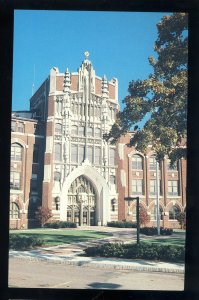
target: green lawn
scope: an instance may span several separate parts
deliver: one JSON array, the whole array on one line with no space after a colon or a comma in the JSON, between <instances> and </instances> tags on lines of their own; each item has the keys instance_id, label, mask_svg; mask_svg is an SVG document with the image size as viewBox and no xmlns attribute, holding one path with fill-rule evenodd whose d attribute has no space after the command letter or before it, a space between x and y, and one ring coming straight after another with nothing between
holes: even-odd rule
<instances>
[{"instance_id":1,"label":"green lawn","mask_svg":"<svg viewBox=\"0 0 199 300\"><path fill-rule=\"evenodd\" d=\"M22 236L27 236L32 237L39 238L44 240L44 245L51 246L63 244L70 244L74 242L83 242L95 239L104 238L113 235L110 233L108 233L91 230L87 230L59 229L31 229L29 230L12 230L11 229L10 234L16 234Z\"/></svg>"}]
</instances>

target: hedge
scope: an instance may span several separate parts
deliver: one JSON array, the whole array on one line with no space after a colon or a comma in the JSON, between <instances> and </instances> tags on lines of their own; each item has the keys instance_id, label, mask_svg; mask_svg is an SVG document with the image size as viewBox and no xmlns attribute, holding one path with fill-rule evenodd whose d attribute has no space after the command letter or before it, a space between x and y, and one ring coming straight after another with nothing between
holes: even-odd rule
<instances>
[{"instance_id":1,"label":"hedge","mask_svg":"<svg viewBox=\"0 0 199 300\"><path fill-rule=\"evenodd\" d=\"M150 243L130 244L108 243L98 247L90 247L84 250L86 255L89 256L113 257L119 258L134 259L160 260L163 261L184 261L185 251L185 247L181 246L171 245L163 245Z\"/></svg>"},{"instance_id":2,"label":"hedge","mask_svg":"<svg viewBox=\"0 0 199 300\"><path fill-rule=\"evenodd\" d=\"M157 235L158 231L157 232L157 227L142 227L144 228L140 228L140 233L151 236L152 235ZM172 235L173 233L173 229L166 228L160 227L160 235Z\"/></svg>"},{"instance_id":3,"label":"hedge","mask_svg":"<svg viewBox=\"0 0 199 300\"><path fill-rule=\"evenodd\" d=\"M75 228L77 227L76 223L64 221L57 221L53 222L50 222L45 224L44 227L45 228L52 228L56 229L61 228Z\"/></svg>"},{"instance_id":4,"label":"hedge","mask_svg":"<svg viewBox=\"0 0 199 300\"><path fill-rule=\"evenodd\" d=\"M112 222L107 222L107 226L110 227L126 228L136 228L137 226L137 224L133 222L129 221L128 222L126 221L110 221Z\"/></svg>"},{"instance_id":5,"label":"hedge","mask_svg":"<svg viewBox=\"0 0 199 300\"><path fill-rule=\"evenodd\" d=\"M45 242L41 239L33 237L25 236L21 236L17 234L11 234L9 237L9 245L10 249L17 250L25 250L37 247L38 246L42 246L44 243Z\"/></svg>"}]
</instances>

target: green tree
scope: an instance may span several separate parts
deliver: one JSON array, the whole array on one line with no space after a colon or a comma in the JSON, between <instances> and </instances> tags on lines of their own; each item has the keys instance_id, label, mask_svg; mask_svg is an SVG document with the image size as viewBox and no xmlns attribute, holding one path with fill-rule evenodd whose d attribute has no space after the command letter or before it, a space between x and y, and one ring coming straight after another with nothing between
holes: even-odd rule
<instances>
[{"instance_id":1,"label":"green tree","mask_svg":"<svg viewBox=\"0 0 199 300\"><path fill-rule=\"evenodd\" d=\"M186 13L173 13L172 15L163 17L157 25L158 35L154 48L157 58L149 57L149 62L153 69L153 73L145 80L134 80L130 82L128 90L129 94L123 101L125 107L122 111L118 113L117 119L110 132L103 137L112 143L116 142L120 136L126 133L134 127L134 133L130 141L129 146L134 146L138 151L145 152L148 145L152 145L153 150L157 153L157 157L160 161L167 154L171 160L171 164L182 157L186 158L187 112L187 85L188 39L188 18ZM142 129L135 125L139 122L143 121L144 117L148 119Z\"/></svg>"}]
</instances>

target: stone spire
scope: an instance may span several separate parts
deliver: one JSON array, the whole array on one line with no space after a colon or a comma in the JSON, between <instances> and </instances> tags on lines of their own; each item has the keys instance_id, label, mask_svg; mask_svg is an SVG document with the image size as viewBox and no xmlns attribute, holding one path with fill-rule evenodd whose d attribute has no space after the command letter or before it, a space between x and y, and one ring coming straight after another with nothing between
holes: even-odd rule
<instances>
[{"instance_id":1,"label":"stone spire","mask_svg":"<svg viewBox=\"0 0 199 300\"><path fill-rule=\"evenodd\" d=\"M63 91L65 92L69 92L71 83L70 77L70 73L67 67L64 77L64 81L63 88L64 86Z\"/></svg>"}]
</instances>

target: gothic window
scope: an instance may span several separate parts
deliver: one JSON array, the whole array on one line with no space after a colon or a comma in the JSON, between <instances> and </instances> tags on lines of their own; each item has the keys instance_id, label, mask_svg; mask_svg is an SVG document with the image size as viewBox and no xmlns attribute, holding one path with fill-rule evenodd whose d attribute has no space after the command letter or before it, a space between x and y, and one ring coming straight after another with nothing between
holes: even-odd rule
<instances>
[{"instance_id":1,"label":"gothic window","mask_svg":"<svg viewBox=\"0 0 199 300\"><path fill-rule=\"evenodd\" d=\"M84 146L83 145L79 145L79 163L83 162L84 158Z\"/></svg>"},{"instance_id":2,"label":"gothic window","mask_svg":"<svg viewBox=\"0 0 199 300\"><path fill-rule=\"evenodd\" d=\"M10 218L13 219L19 219L20 213L19 206L14 202L13 201L10 205Z\"/></svg>"},{"instance_id":3,"label":"gothic window","mask_svg":"<svg viewBox=\"0 0 199 300\"><path fill-rule=\"evenodd\" d=\"M142 170L143 168L143 161L142 157L136 154L134 156L133 154L132 161L132 169L135 170Z\"/></svg>"},{"instance_id":4,"label":"gothic window","mask_svg":"<svg viewBox=\"0 0 199 300\"><path fill-rule=\"evenodd\" d=\"M179 214L180 214L180 210L178 206L176 205L174 205L169 211L169 219L172 220L176 220Z\"/></svg>"},{"instance_id":5,"label":"gothic window","mask_svg":"<svg viewBox=\"0 0 199 300\"><path fill-rule=\"evenodd\" d=\"M71 134L74 135L78 135L78 127L75 125L74 124L71 128Z\"/></svg>"},{"instance_id":6,"label":"gothic window","mask_svg":"<svg viewBox=\"0 0 199 300\"><path fill-rule=\"evenodd\" d=\"M22 148L23 150L22 146L16 143L13 143L11 146L11 160L20 161L22 160Z\"/></svg>"},{"instance_id":7,"label":"gothic window","mask_svg":"<svg viewBox=\"0 0 199 300\"><path fill-rule=\"evenodd\" d=\"M111 148L110 148L110 154L109 152L110 156L110 165L115 165L115 149Z\"/></svg>"},{"instance_id":8,"label":"gothic window","mask_svg":"<svg viewBox=\"0 0 199 300\"><path fill-rule=\"evenodd\" d=\"M56 172L58 171L54 172L54 181L61 181L61 176L60 172Z\"/></svg>"},{"instance_id":9,"label":"gothic window","mask_svg":"<svg viewBox=\"0 0 199 300\"><path fill-rule=\"evenodd\" d=\"M57 161L61 161L61 144L55 144L55 160Z\"/></svg>"},{"instance_id":10,"label":"gothic window","mask_svg":"<svg viewBox=\"0 0 199 300\"><path fill-rule=\"evenodd\" d=\"M178 196L179 194L178 180L168 180L168 195L171 196Z\"/></svg>"},{"instance_id":11,"label":"gothic window","mask_svg":"<svg viewBox=\"0 0 199 300\"><path fill-rule=\"evenodd\" d=\"M101 148L99 147L95 147L95 163L97 164L101 164Z\"/></svg>"},{"instance_id":12,"label":"gothic window","mask_svg":"<svg viewBox=\"0 0 199 300\"><path fill-rule=\"evenodd\" d=\"M111 175L110 178L110 184L112 185L116 184L116 179L114 175Z\"/></svg>"},{"instance_id":13,"label":"gothic window","mask_svg":"<svg viewBox=\"0 0 199 300\"><path fill-rule=\"evenodd\" d=\"M62 134L62 125L58 123L56 123L55 126L55 133L58 134Z\"/></svg>"},{"instance_id":14,"label":"gothic window","mask_svg":"<svg viewBox=\"0 0 199 300\"><path fill-rule=\"evenodd\" d=\"M89 162L93 163L93 147L88 147L87 150L88 154L88 158Z\"/></svg>"},{"instance_id":15,"label":"gothic window","mask_svg":"<svg viewBox=\"0 0 199 300\"><path fill-rule=\"evenodd\" d=\"M71 162L73 162L77 163L78 161L78 146L76 145L71 145Z\"/></svg>"},{"instance_id":16,"label":"gothic window","mask_svg":"<svg viewBox=\"0 0 199 300\"><path fill-rule=\"evenodd\" d=\"M84 136L85 134L85 127L83 126L79 126L79 136Z\"/></svg>"},{"instance_id":17,"label":"gothic window","mask_svg":"<svg viewBox=\"0 0 199 300\"><path fill-rule=\"evenodd\" d=\"M21 174L18 172L11 172L10 175L10 189L19 190L20 190L20 184Z\"/></svg>"},{"instance_id":18,"label":"gothic window","mask_svg":"<svg viewBox=\"0 0 199 300\"><path fill-rule=\"evenodd\" d=\"M143 180L141 179L133 179L132 182L132 194L135 195L142 195L143 193Z\"/></svg>"},{"instance_id":19,"label":"gothic window","mask_svg":"<svg viewBox=\"0 0 199 300\"><path fill-rule=\"evenodd\" d=\"M95 137L97 138L101 138L101 129L99 128L95 128Z\"/></svg>"},{"instance_id":20,"label":"gothic window","mask_svg":"<svg viewBox=\"0 0 199 300\"><path fill-rule=\"evenodd\" d=\"M77 190L78 193L85 193L86 191L85 192L85 187L82 185L80 185Z\"/></svg>"},{"instance_id":21,"label":"gothic window","mask_svg":"<svg viewBox=\"0 0 199 300\"><path fill-rule=\"evenodd\" d=\"M88 127L87 130L87 136L88 136L92 137L93 135L93 128L92 127Z\"/></svg>"}]
</instances>

